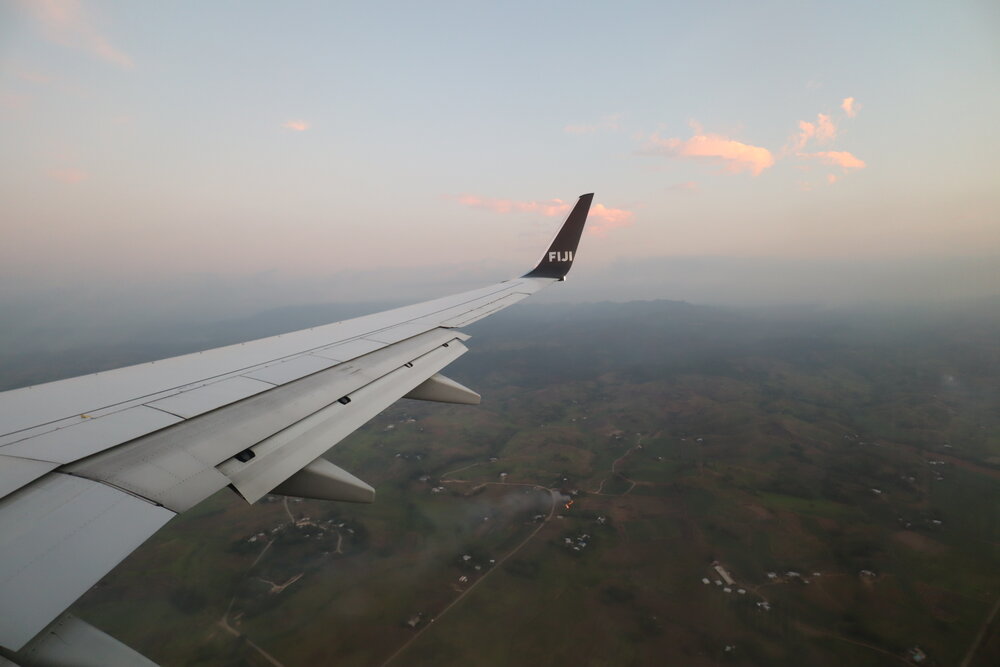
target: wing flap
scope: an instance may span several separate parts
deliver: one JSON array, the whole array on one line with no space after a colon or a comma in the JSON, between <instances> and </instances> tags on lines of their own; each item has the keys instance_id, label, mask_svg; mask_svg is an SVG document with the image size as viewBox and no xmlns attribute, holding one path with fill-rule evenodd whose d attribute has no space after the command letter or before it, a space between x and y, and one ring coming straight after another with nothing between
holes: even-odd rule
<instances>
[{"instance_id":1,"label":"wing flap","mask_svg":"<svg viewBox=\"0 0 1000 667\"><path fill-rule=\"evenodd\" d=\"M62 615L39 635L19 651L16 656L27 667L157 667L154 663L124 644L68 613ZM5 664L0 659L0 667Z\"/></svg>"},{"instance_id":2,"label":"wing flap","mask_svg":"<svg viewBox=\"0 0 1000 667\"><path fill-rule=\"evenodd\" d=\"M106 485L58 473L50 474L0 501L0 645L18 650L63 611L71 603L176 514Z\"/></svg>"},{"instance_id":3,"label":"wing flap","mask_svg":"<svg viewBox=\"0 0 1000 667\"><path fill-rule=\"evenodd\" d=\"M450 341L464 340L467 336L451 331L438 329L381 349L358 358L259 394L69 465L66 469L76 475L109 483L177 511L183 511L232 482L215 467L246 449L297 423L351 393ZM299 464L300 468L321 454L325 449ZM434 374L429 372L417 384Z\"/></svg>"},{"instance_id":4,"label":"wing flap","mask_svg":"<svg viewBox=\"0 0 1000 667\"><path fill-rule=\"evenodd\" d=\"M253 457L248 460L231 458L217 467L248 502L255 502L324 453L344 438L394 402L443 368L468 349L456 338L406 363L343 397L344 402L336 401L251 447Z\"/></svg>"},{"instance_id":5,"label":"wing flap","mask_svg":"<svg viewBox=\"0 0 1000 667\"><path fill-rule=\"evenodd\" d=\"M37 479L58 467L57 463L0 455L0 498L4 497L9 494Z\"/></svg>"}]
</instances>

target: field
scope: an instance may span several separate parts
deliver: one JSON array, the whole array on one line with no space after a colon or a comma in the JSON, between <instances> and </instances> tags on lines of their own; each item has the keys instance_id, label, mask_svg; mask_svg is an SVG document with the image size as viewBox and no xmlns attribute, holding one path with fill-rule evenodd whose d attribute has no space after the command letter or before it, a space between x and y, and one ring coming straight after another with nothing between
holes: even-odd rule
<instances>
[{"instance_id":1,"label":"field","mask_svg":"<svg viewBox=\"0 0 1000 667\"><path fill-rule=\"evenodd\" d=\"M900 664L989 665L1000 662L997 620L988 623L1000 594L1000 440L1000 321L993 310L904 317L900 314L735 311L655 302L516 308L471 327L471 350L448 374L485 395L479 408L400 402L332 450L327 457L377 487L377 502L363 506L270 497L252 508L226 490L167 526L81 600L74 612L165 665L507 665L516 664L639 665L873 665ZM723 582L717 564L735 583Z\"/></svg>"}]
</instances>

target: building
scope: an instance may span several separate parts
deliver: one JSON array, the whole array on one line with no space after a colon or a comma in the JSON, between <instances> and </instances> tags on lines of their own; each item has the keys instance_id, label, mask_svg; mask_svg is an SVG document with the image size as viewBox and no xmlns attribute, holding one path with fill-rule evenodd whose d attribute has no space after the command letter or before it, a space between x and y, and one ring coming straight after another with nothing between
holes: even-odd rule
<instances>
[{"instance_id":1,"label":"building","mask_svg":"<svg viewBox=\"0 0 1000 667\"><path fill-rule=\"evenodd\" d=\"M721 564L714 564L714 569L719 575L726 584L732 586L735 582L735 581Z\"/></svg>"}]
</instances>

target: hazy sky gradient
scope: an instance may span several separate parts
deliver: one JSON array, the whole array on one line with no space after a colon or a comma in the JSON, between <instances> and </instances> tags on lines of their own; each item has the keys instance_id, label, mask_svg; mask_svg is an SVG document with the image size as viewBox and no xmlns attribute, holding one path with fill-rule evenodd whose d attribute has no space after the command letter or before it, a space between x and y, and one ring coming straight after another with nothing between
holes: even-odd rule
<instances>
[{"instance_id":1,"label":"hazy sky gradient","mask_svg":"<svg viewBox=\"0 0 1000 667\"><path fill-rule=\"evenodd\" d=\"M34 288L127 291L174 284L196 301L202 283L288 301L386 298L385 278L421 279L432 289L506 278L530 267L576 195L594 190L597 204L566 298L588 298L587 286L602 285L601 298L629 299L638 276L642 295L709 301L792 299L779 285L801 281L796 300L845 298L834 267L840 267L860 299L918 285L891 266L946 284L949 297L1000 292L1000 272L989 269L1000 254L1000 132L1000 11L996 2L715 2L159 3L7 0L0 5L0 198L3 202L0 271L3 297L30 294ZM686 296L678 277L691 265L710 277ZM602 284L630 266L636 268L619 291ZM826 278L801 279L815 266Z\"/></svg>"}]
</instances>

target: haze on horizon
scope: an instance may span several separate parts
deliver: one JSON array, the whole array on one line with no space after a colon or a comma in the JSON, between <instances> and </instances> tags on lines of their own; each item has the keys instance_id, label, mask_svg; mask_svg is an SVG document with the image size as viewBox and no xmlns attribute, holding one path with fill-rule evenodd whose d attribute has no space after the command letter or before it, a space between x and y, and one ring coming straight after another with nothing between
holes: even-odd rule
<instances>
[{"instance_id":1,"label":"haze on horizon","mask_svg":"<svg viewBox=\"0 0 1000 667\"><path fill-rule=\"evenodd\" d=\"M526 270L578 194L597 191L589 232L570 282L543 298L559 300L666 298L705 303L830 303L970 299L1000 293L1000 198L995 117L1000 105L1000 10L986 1L859 3L629 3L623 6L544 3L394 5L391 11L365 3L215 3L203 6L24 0L0 5L0 195L4 202L0 251L0 305L119 309L235 313L282 304L426 298L494 281Z\"/></svg>"}]
</instances>

